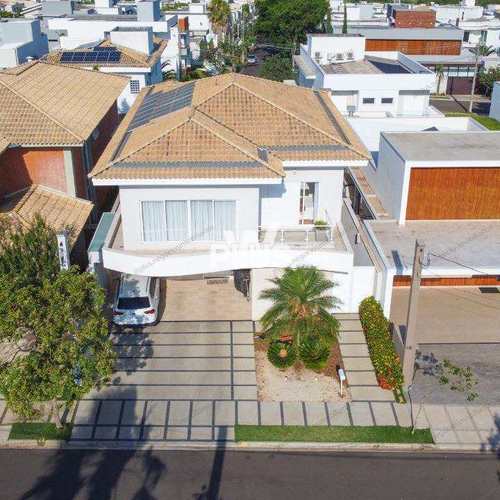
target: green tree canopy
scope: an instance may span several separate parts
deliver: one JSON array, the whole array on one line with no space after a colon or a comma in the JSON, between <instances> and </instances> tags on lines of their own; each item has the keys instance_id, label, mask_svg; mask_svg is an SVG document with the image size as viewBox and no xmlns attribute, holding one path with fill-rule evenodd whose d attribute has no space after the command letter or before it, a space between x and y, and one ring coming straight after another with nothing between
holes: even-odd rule
<instances>
[{"instance_id":1,"label":"green tree canopy","mask_svg":"<svg viewBox=\"0 0 500 500\"><path fill-rule=\"evenodd\" d=\"M213 28L216 33L220 34L226 32L229 23L231 12L228 2L225 0L211 0L211 1L208 7L209 17Z\"/></svg>"},{"instance_id":2,"label":"green tree canopy","mask_svg":"<svg viewBox=\"0 0 500 500\"><path fill-rule=\"evenodd\" d=\"M335 286L335 283L327 279L322 272L313 267L299 267L295 269L287 268L281 277L270 280L275 286L262 291L260 298L271 301L272 305L261 318L264 334L274 340L285 334L293 336L296 345L299 349L303 338L312 337L335 340L338 330L338 321L332 316L331 311L339 305L339 300L330 294L331 289Z\"/></svg>"},{"instance_id":3,"label":"green tree canopy","mask_svg":"<svg viewBox=\"0 0 500 500\"><path fill-rule=\"evenodd\" d=\"M49 228L41 217L36 216L31 224L25 227L9 216L0 216L0 274L15 282L19 287L31 284L36 285L46 278L54 278L59 271L59 264L57 252L57 241L55 232Z\"/></svg>"},{"instance_id":4,"label":"green tree canopy","mask_svg":"<svg viewBox=\"0 0 500 500\"><path fill-rule=\"evenodd\" d=\"M297 49L298 44L306 41L306 34L322 30L324 20L330 7L328 0L256 0L255 4L257 12L256 29L256 34L259 40L280 44L290 45Z\"/></svg>"},{"instance_id":5,"label":"green tree canopy","mask_svg":"<svg viewBox=\"0 0 500 500\"><path fill-rule=\"evenodd\" d=\"M8 406L22 417L29 418L37 416L40 403L49 401L57 421L61 402L68 404L81 397L93 387L107 379L112 372L114 356L108 336L108 323L103 314L104 294L92 274L80 272L75 266L66 271L59 271L57 255L50 248L51 242L56 249L55 232L38 218L27 228L9 228L10 234L14 239L11 246L5 238L0 249L0 261L4 266L0 270L0 341L5 349L0 364L0 390L4 395ZM5 262L12 261L23 279L12 279L14 271L5 268ZM22 259L12 260L13 248L24 249L27 253ZM29 272L37 273L36 279L29 279ZM43 265L49 266L47 272L43 272Z\"/></svg>"},{"instance_id":6,"label":"green tree canopy","mask_svg":"<svg viewBox=\"0 0 500 500\"><path fill-rule=\"evenodd\" d=\"M486 71L482 71L479 75L479 80L481 84L486 90L487 94L490 94L496 81L500 81L500 67L491 67Z\"/></svg>"},{"instance_id":7,"label":"green tree canopy","mask_svg":"<svg viewBox=\"0 0 500 500\"><path fill-rule=\"evenodd\" d=\"M281 55L275 55L265 60L261 66L259 73L259 76L263 78L280 82L289 79L295 79L295 74L289 57Z\"/></svg>"}]
</instances>

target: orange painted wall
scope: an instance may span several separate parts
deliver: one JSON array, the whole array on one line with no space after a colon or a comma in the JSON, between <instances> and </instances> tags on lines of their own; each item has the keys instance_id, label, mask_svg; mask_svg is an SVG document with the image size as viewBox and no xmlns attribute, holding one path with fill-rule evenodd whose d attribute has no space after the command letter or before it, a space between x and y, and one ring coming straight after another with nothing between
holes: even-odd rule
<instances>
[{"instance_id":1,"label":"orange painted wall","mask_svg":"<svg viewBox=\"0 0 500 500\"><path fill-rule=\"evenodd\" d=\"M434 55L459 55L461 50L461 40L409 40L379 39L366 39L366 51L399 51L405 54L414 55L423 55L427 54Z\"/></svg>"},{"instance_id":2,"label":"orange painted wall","mask_svg":"<svg viewBox=\"0 0 500 500\"><path fill-rule=\"evenodd\" d=\"M66 192L66 181L64 169L64 163L63 150L53 148L41 149L9 148L0 157L0 196L15 192L28 187L33 184L40 184L61 191Z\"/></svg>"},{"instance_id":3,"label":"orange painted wall","mask_svg":"<svg viewBox=\"0 0 500 500\"><path fill-rule=\"evenodd\" d=\"M483 286L500 286L500 281L498 281L497 276L474 276L470 277L457 278L455 277L439 278L421 278L421 286L476 286L474 287ZM398 276L394 276L393 283L393 287L402 287L411 285L411 277L400 275Z\"/></svg>"}]
</instances>

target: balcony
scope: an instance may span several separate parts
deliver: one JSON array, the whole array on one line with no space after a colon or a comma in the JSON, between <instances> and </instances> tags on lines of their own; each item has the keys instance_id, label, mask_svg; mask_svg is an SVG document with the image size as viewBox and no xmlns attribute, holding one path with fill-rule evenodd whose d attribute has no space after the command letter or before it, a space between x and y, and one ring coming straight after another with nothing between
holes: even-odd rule
<instances>
[{"instance_id":1,"label":"balcony","mask_svg":"<svg viewBox=\"0 0 500 500\"><path fill-rule=\"evenodd\" d=\"M353 263L353 254L342 227L324 226L317 228L310 226L302 226L282 228L260 228L256 231L245 232L239 241L229 238L225 241L194 241L188 240L176 242L148 243L139 243L140 247L125 248L120 214L116 214L114 222L110 229L102 250L103 264L105 268L121 272L154 276L179 276L217 272L239 269L282 267L293 265L313 265L325 270L348 272Z\"/></svg>"}]
</instances>

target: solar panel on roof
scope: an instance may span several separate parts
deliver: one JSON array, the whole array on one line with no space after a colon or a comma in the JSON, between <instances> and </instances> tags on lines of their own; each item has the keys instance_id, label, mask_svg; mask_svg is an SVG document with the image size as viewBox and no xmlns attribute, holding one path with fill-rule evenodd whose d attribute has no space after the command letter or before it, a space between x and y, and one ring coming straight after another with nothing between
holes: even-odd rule
<instances>
[{"instance_id":1,"label":"solar panel on roof","mask_svg":"<svg viewBox=\"0 0 500 500\"><path fill-rule=\"evenodd\" d=\"M97 58L95 59L99 62L107 62L109 53L101 51L97 53Z\"/></svg>"},{"instance_id":2,"label":"solar panel on roof","mask_svg":"<svg viewBox=\"0 0 500 500\"><path fill-rule=\"evenodd\" d=\"M87 62L96 62L97 60L97 56L98 54L94 52L88 52L90 53L86 53L85 56L84 61Z\"/></svg>"},{"instance_id":3,"label":"solar panel on roof","mask_svg":"<svg viewBox=\"0 0 500 500\"><path fill-rule=\"evenodd\" d=\"M111 62L119 62L120 60L120 53L118 52L110 51L109 54L108 61Z\"/></svg>"},{"instance_id":4,"label":"solar panel on roof","mask_svg":"<svg viewBox=\"0 0 500 500\"><path fill-rule=\"evenodd\" d=\"M63 52L60 59L60 62L69 62L71 61L73 56L73 52Z\"/></svg>"},{"instance_id":5,"label":"solar panel on roof","mask_svg":"<svg viewBox=\"0 0 500 500\"><path fill-rule=\"evenodd\" d=\"M81 52L74 52L72 62L83 62L85 58L86 54L87 53Z\"/></svg>"},{"instance_id":6,"label":"solar panel on roof","mask_svg":"<svg viewBox=\"0 0 500 500\"><path fill-rule=\"evenodd\" d=\"M129 129L133 129L141 126L156 118L160 117L179 110L183 108L191 105L194 88L194 83L184 85L178 89L167 92L159 92L146 96L142 104L130 124Z\"/></svg>"}]
</instances>

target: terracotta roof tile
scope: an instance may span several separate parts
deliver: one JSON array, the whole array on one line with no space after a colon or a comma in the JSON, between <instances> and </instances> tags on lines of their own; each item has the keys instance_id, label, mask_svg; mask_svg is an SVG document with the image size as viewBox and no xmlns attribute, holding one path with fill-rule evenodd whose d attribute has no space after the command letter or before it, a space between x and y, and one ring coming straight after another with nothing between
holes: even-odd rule
<instances>
[{"instance_id":1,"label":"terracotta roof tile","mask_svg":"<svg viewBox=\"0 0 500 500\"><path fill-rule=\"evenodd\" d=\"M0 213L9 214L24 224L28 224L37 213L55 230L70 229L70 241L73 243L79 236L93 208L93 204L89 201L78 198L71 197L64 194L49 189L39 185L32 185L28 190L15 196L3 199L0 205Z\"/></svg>"},{"instance_id":2,"label":"terracotta roof tile","mask_svg":"<svg viewBox=\"0 0 500 500\"><path fill-rule=\"evenodd\" d=\"M187 83L165 82L142 92L127 115L90 176L103 179L144 178L217 177L255 177L256 171L266 171L265 176L284 176L283 160L366 160L369 154L331 102L328 94L231 73ZM240 162L255 162L255 167L244 169Z\"/></svg>"},{"instance_id":3,"label":"terracotta roof tile","mask_svg":"<svg viewBox=\"0 0 500 500\"><path fill-rule=\"evenodd\" d=\"M24 65L13 72L0 72L0 135L13 144L24 145L77 145L87 139L111 107L127 84L127 80L123 77L50 64L38 61Z\"/></svg>"}]
</instances>

